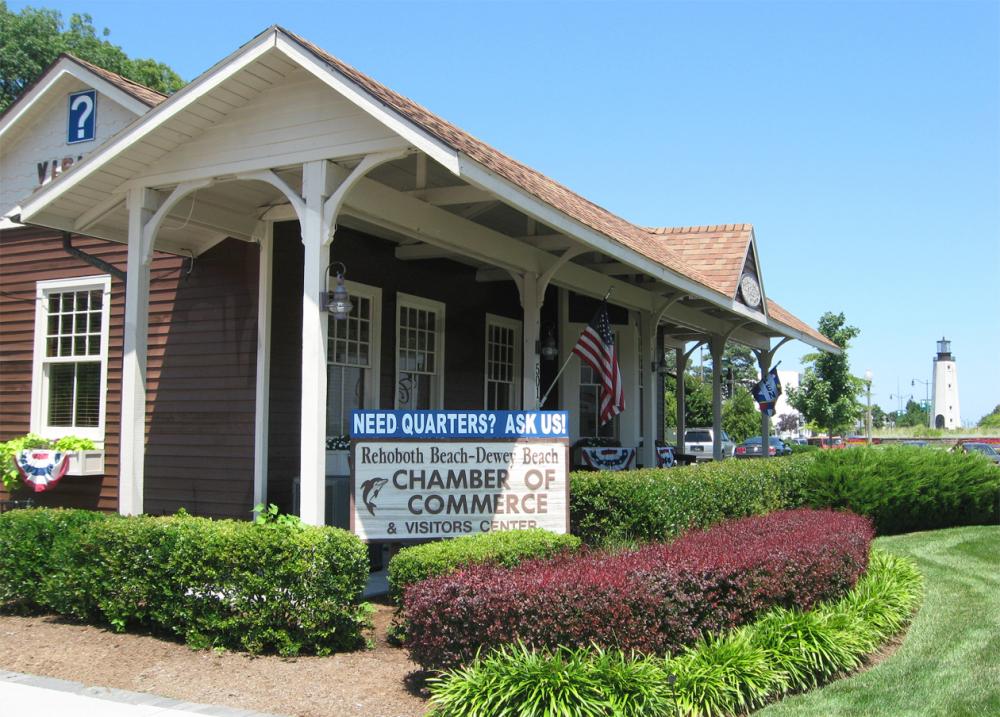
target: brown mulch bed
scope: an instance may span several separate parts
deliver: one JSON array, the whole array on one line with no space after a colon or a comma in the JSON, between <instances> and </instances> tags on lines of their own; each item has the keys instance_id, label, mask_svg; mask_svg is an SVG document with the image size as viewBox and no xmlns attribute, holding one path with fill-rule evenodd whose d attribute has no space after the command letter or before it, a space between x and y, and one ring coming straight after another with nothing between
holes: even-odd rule
<instances>
[{"instance_id":1,"label":"brown mulch bed","mask_svg":"<svg viewBox=\"0 0 1000 717\"><path fill-rule=\"evenodd\" d=\"M393 607L376 603L374 649L323 657L284 658L276 656L251 657L241 653L192 650L182 644L145 635L114 633L101 628L73 623L54 616L26 616L0 615L0 669L72 680L86 684L155 694L182 700L227 706L295 717L329 717L333 715L362 715L366 717L418 717L427 711L426 699L421 694L418 666L408 659L405 650L386 644L385 635Z\"/></svg>"}]
</instances>

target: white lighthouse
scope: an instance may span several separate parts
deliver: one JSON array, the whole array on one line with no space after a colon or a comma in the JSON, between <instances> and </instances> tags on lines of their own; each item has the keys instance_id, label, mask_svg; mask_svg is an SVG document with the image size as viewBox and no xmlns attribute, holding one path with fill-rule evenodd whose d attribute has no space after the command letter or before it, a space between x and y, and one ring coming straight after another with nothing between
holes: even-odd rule
<instances>
[{"instance_id":1,"label":"white lighthouse","mask_svg":"<svg viewBox=\"0 0 1000 717\"><path fill-rule=\"evenodd\" d=\"M930 427L934 428L955 429L961 427L957 370L955 359L950 350L950 342L943 337L937 344L937 353L933 365L933 398L930 415Z\"/></svg>"}]
</instances>

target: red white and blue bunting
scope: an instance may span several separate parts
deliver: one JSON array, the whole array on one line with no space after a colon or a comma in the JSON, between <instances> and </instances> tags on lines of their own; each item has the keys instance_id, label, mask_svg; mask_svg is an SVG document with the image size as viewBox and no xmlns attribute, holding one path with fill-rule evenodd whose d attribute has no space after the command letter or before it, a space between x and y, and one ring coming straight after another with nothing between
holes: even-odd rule
<instances>
[{"instance_id":1,"label":"red white and blue bunting","mask_svg":"<svg viewBox=\"0 0 1000 717\"><path fill-rule=\"evenodd\" d=\"M15 465L26 484L32 487L35 492L41 492L52 489L66 473L69 467L69 454L60 451L41 449L26 449L19 452L14 459Z\"/></svg>"},{"instance_id":2,"label":"red white and blue bunting","mask_svg":"<svg viewBox=\"0 0 1000 717\"><path fill-rule=\"evenodd\" d=\"M674 448L671 446L656 446L657 466L661 468L669 468L674 467L675 461Z\"/></svg>"},{"instance_id":3,"label":"red white and blue bunting","mask_svg":"<svg viewBox=\"0 0 1000 717\"><path fill-rule=\"evenodd\" d=\"M634 461L636 453L635 448L607 447L581 448L581 455L584 465L599 470L621 471L629 469Z\"/></svg>"}]
</instances>

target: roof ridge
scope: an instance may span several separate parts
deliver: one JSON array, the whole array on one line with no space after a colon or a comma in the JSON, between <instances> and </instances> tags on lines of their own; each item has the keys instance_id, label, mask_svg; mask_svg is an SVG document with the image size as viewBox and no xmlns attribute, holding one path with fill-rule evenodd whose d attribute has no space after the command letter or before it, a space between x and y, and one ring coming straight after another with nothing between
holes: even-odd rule
<instances>
[{"instance_id":1,"label":"roof ridge","mask_svg":"<svg viewBox=\"0 0 1000 717\"><path fill-rule=\"evenodd\" d=\"M696 234L701 233L724 232L752 231L754 226L750 223L737 223L733 224L701 225L674 227L667 226L655 227L642 227L642 229L648 233L660 236L671 234Z\"/></svg>"}]
</instances>

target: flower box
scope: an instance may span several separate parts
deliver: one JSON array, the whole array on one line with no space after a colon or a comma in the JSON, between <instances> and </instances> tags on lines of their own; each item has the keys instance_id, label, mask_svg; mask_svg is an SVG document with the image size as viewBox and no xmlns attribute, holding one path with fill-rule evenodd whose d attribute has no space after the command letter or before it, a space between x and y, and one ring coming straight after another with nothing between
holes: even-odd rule
<instances>
[{"instance_id":1,"label":"flower box","mask_svg":"<svg viewBox=\"0 0 1000 717\"><path fill-rule=\"evenodd\" d=\"M66 475L79 477L90 476L103 475L105 471L104 464L104 450L80 450L69 453L69 465Z\"/></svg>"}]
</instances>

